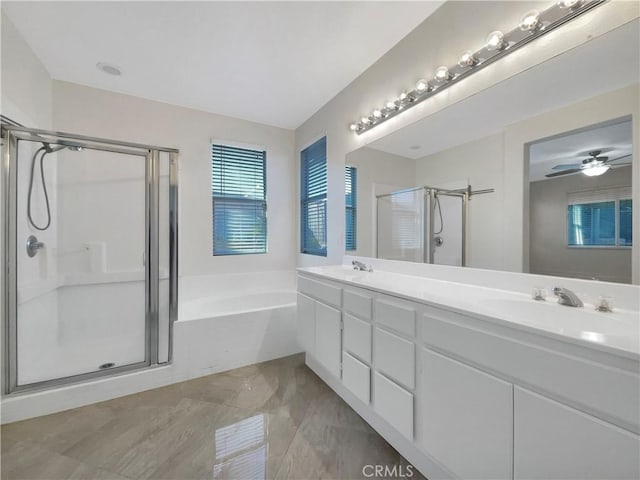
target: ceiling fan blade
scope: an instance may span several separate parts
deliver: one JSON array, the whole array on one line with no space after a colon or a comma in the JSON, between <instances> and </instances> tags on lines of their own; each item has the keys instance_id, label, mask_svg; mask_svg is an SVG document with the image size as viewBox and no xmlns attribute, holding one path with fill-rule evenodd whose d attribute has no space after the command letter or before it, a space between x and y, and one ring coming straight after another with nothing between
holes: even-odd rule
<instances>
[{"instance_id":1,"label":"ceiling fan blade","mask_svg":"<svg viewBox=\"0 0 640 480\"><path fill-rule=\"evenodd\" d=\"M621 166L629 166L633 164L631 163L619 163L615 164L609 166L612 168L613 168Z\"/></svg>"},{"instance_id":2,"label":"ceiling fan blade","mask_svg":"<svg viewBox=\"0 0 640 480\"><path fill-rule=\"evenodd\" d=\"M571 164L560 164L553 167L552 166L552 170L561 170L572 169L577 168L581 166L581 164L575 163Z\"/></svg>"},{"instance_id":3,"label":"ceiling fan blade","mask_svg":"<svg viewBox=\"0 0 640 480\"><path fill-rule=\"evenodd\" d=\"M546 176L544 177L550 178L565 175L574 173L579 172L580 172L584 169L578 168L572 168L574 169L564 170L544 175Z\"/></svg>"},{"instance_id":4,"label":"ceiling fan blade","mask_svg":"<svg viewBox=\"0 0 640 480\"><path fill-rule=\"evenodd\" d=\"M632 154L628 154L612 159L608 159L602 162L603 163L610 163L632 156Z\"/></svg>"}]
</instances>

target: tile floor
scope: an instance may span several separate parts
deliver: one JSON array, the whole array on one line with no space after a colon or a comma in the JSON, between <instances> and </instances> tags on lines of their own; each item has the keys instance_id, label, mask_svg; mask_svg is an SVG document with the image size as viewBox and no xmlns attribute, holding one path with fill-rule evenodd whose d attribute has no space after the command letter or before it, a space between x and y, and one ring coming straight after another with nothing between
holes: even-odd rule
<instances>
[{"instance_id":1,"label":"tile floor","mask_svg":"<svg viewBox=\"0 0 640 480\"><path fill-rule=\"evenodd\" d=\"M366 464L397 465L407 470L407 462L306 366L302 355L295 355L47 416L1 426L1 479L200 479L213 478L236 479L347 479L366 478L361 471ZM415 469L413 479L423 479Z\"/></svg>"}]
</instances>

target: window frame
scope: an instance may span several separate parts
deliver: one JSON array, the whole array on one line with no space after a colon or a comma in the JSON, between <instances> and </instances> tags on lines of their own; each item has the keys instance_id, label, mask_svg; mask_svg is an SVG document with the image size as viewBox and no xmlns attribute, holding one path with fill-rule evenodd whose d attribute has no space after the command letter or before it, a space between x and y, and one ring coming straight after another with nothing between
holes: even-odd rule
<instances>
[{"instance_id":1,"label":"window frame","mask_svg":"<svg viewBox=\"0 0 640 480\"><path fill-rule=\"evenodd\" d=\"M262 146L245 144L231 141L211 139L210 144L211 164L210 162L211 176L211 214L212 226L211 230L212 234L212 256L217 257L244 255L261 255L269 253L268 218L267 162L268 153L267 148ZM260 205L263 211L264 225L263 224L264 235L263 250L246 252L242 251L237 252L229 251L216 251L215 214L215 201L222 202L226 201L232 200L241 203ZM214 147L218 147L250 151L258 153L262 153L262 174L263 199L256 198L226 197L223 195L216 195L213 188L214 162Z\"/></svg>"},{"instance_id":2,"label":"window frame","mask_svg":"<svg viewBox=\"0 0 640 480\"><path fill-rule=\"evenodd\" d=\"M618 250L631 249L633 246L633 231L632 234L632 244L620 244L620 201L631 200L633 209L633 201L631 193L625 193L624 189L631 187L608 187L587 192L577 192L568 194L567 207L565 218L566 223L565 228L565 243L567 248L572 249L609 249ZM569 219L569 212L572 205L587 205L595 203L604 203L609 202L614 203L614 232L615 244L582 245L569 243L571 223ZM571 202L571 195L583 193L592 193L602 194L604 198L589 200L577 201Z\"/></svg>"},{"instance_id":3,"label":"window frame","mask_svg":"<svg viewBox=\"0 0 640 480\"><path fill-rule=\"evenodd\" d=\"M327 227L328 221L327 210L328 190L327 158L326 143L327 139L326 135L317 139L300 151L300 249L300 253L303 254L327 257ZM308 174L308 166L304 163L311 159L305 158L305 153L318 146L321 142L324 143L324 156L323 160L325 169L324 176L324 193L311 196L307 196L307 190L309 182L305 175ZM307 247L307 230L309 230L306 220L306 213L308 205L319 202L323 203L324 213L323 235L324 247L315 249Z\"/></svg>"},{"instance_id":4,"label":"window frame","mask_svg":"<svg viewBox=\"0 0 640 480\"><path fill-rule=\"evenodd\" d=\"M357 167L349 165L345 165L345 251L357 251L357 171ZM348 241L348 237L347 218L351 211L352 221L352 234L353 242L351 245ZM347 202L347 179L350 179L351 197L351 206ZM350 169L350 175L346 175Z\"/></svg>"}]
</instances>

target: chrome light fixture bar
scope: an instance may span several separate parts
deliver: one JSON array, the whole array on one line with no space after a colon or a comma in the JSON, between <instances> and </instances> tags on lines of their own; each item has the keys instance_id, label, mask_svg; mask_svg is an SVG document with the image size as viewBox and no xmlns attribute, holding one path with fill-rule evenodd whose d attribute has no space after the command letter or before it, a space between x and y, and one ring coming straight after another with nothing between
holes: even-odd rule
<instances>
[{"instance_id":1,"label":"chrome light fixture bar","mask_svg":"<svg viewBox=\"0 0 640 480\"><path fill-rule=\"evenodd\" d=\"M543 11L532 10L525 13L518 26L507 32L495 31L489 35L484 46L474 51L470 50L464 52L456 65L438 67L428 81L425 77L418 80L412 90L402 92L397 99L388 100L383 107L377 107L357 121L350 124L349 129L359 135L431 97L523 46L602 4L608 0L559 0Z\"/></svg>"}]
</instances>

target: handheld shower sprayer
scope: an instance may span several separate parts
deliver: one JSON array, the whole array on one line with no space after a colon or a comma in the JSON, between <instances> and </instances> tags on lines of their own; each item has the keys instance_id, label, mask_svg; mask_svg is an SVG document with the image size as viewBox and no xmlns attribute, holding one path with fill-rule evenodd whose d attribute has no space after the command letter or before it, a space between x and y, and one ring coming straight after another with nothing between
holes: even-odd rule
<instances>
[{"instance_id":1,"label":"handheld shower sprayer","mask_svg":"<svg viewBox=\"0 0 640 480\"><path fill-rule=\"evenodd\" d=\"M29 184L27 202L27 217L29 222L36 230L43 231L47 230L51 224L51 218L50 203L48 195L44 170L44 159L47 154L53 153L67 148L73 151L78 151L82 150L82 146L68 146L64 145L52 146L49 143L43 142L41 147L33 154L31 163ZM39 162L40 174L45 203L47 220L44 226L37 225L33 219L32 210L32 200L35 172L35 166L39 156Z\"/></svg>"}]
</instances>

